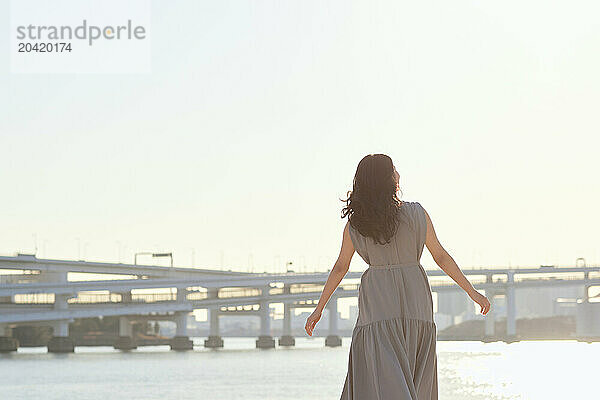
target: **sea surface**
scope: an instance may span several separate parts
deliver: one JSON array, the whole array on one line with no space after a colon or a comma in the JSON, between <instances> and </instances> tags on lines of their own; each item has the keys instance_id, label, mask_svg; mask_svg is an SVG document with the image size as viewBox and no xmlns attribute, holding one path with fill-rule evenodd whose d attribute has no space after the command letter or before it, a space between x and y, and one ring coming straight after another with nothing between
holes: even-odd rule
<instances>
[{"instance_id":1,"label":"sea surface","mask_svg":"<svg viewBox=\"0 0 600 400\"><path fill-rule=\"evenodd\" d=\"M77 347L74 354L48 354L45 348L22 348L16 353L0 355L0 400L119 399L276 400L338 400L346 376L350 337L344 337L342 347L330 348L324 346L324 338L296 338L296 348L256 349L253 338L224 338L224 349L206 350L202 345L204 338L194 338L195 350L187 352L171 352L167 346L145 347L126 353L107 347ZM597 399L600 394L600 380L599 375L600 343L584 343L573 341L526 341L508 344L501 342L488 343L437 341L439 393L439 400L481 400L510 399L544 400L559 399Z\"/></svg>"}]
</instances>

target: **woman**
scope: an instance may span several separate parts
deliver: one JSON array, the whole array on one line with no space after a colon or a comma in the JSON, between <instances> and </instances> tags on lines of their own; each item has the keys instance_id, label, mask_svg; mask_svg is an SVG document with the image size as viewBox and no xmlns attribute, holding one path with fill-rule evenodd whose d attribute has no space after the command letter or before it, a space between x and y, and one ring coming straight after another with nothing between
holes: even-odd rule
<instances>
[{"instance_id":1,"label":"woman","mask_svg":"<svg viewBox=\"0 0 600 400\"><path fill-rule=\"evenodd\" d=\"M433 303L428 278L419 260L425 244L435 261L481 308L481 313L486 315L490 308L490 303L486 297L474 289L455 262L438 241L430 217L419 202L399 201L399 176L389 156L374 153L363 158L357 168L351 192L342 211L342 218L349 216L345 226L340 254L330 274L317 306L307 320L305 328L310 337L328 300L347 272L355 250L370 267L362 274L358 297L358 318L353 332L348 362L348 370L340 400L389 400L393 399L434 400L438 397L436 339L436 327L433 316Z\"/></svg>"}]
</instances>

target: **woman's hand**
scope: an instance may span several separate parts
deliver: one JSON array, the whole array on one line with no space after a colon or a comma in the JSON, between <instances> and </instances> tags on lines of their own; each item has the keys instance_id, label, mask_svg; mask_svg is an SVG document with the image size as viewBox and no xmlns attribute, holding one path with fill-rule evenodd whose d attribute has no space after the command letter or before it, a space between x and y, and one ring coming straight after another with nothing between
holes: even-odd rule
<instances>
[{"instance_id":1,"label":"woman's hand","mask_svg":"<svg viewBox=\"0 0 600 400\"><path fill-rule=\"evenodd\" d=\"M487 314L491 307L490 300L489 302L488 298L476 290L473 290L473 291L469 293L470 298L474 301L481 306L481 312L484 316L485 315Z\"/></svg>"},{"instance_id":2,"label":"woman's hand","mask_svg":"<svg viewBox=\"0 0 600 400\"><path fill-rule=\"evenodd\" d=\"M312 314L308 317L305 325L305 329L309 336L312 336L313 330L315 326L320 319L322 314L320 310L316 309L315 309Z\"/></svg>"}]
</instances>

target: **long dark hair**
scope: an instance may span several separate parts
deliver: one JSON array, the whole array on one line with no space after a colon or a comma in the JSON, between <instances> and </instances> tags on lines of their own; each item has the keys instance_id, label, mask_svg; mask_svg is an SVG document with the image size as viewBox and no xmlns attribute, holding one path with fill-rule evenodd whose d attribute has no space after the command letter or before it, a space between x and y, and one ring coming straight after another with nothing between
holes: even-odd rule
<instances>
[{"instance_id":1,"label":"long dark hair","mask_svg":"<svg viewBox=\"0 0 600 400\"><path fill-rule=\"evenodd\" d=\"M397 213L400 206L400 201L396 194L399 188L392 159L384 154L368 154L359 163L354 178L352 191L348 191L346 200L341 200L347 204L342 210L342 218L348 217L351 226L364 236L373 238L376 243L383 244L389 243L397 228L398 222Z\"/></svg>"}]
</instances>

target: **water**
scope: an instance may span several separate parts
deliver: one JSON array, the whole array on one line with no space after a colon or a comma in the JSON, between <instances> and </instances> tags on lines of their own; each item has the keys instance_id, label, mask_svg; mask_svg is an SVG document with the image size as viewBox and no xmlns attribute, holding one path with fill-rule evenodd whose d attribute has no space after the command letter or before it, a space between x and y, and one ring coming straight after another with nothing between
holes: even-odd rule
<instances>
[{"instance_id":1,"label":"water","mask_svg":"<svg viewBox=\"0 0 600 400\"><path fill-rule=\"evenodd\" d=\"M225 348L216 351L202 348L203 338L195 338L196 350L189 352L171 352L167 346L141 347L127 354L107 347L78 347L75 354L47 354L45 348L21 348L18 353L0 355L0 398L4 400L103 399L116 398L120 399L275 400L339 400L346 372L350 338L343 338L343 347L325 348L323 338L296 338L296 348L255 349L254 338L224 338ZM600 343L581 343L573 341L532 341L513 343L448 342L438 341L439 400L552 399L592 399L598 396L596 389Z\"/></svg>"}]
</instances>

